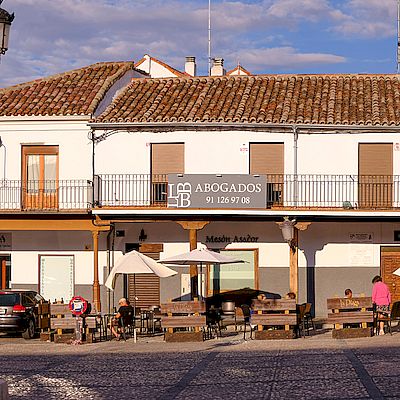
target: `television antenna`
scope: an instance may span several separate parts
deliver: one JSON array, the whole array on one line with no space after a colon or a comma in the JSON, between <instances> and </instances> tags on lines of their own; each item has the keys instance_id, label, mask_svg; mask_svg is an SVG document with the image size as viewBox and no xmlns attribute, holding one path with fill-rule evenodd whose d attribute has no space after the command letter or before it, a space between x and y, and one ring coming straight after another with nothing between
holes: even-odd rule
<instances>
[{"instance_id":1,"label":"television antenna","mask_svg":"<svg viewBox=\"0 0 400 400\"><path fill-rule=\"evenodd\" d=\"M397 0L397 73L400 73L400 0Z\"/></svg>"},{"instance_id":2,"label":"television antenna","mask_svg":"<svg viewBox=\"0 0 400 400\"><path fill-rule=\"evenodd\" d=\"M208 76L211 76L211 0L208 0ZM398 0L399 1L400 3L400 0Z\"/></svg>"}]
</instances>

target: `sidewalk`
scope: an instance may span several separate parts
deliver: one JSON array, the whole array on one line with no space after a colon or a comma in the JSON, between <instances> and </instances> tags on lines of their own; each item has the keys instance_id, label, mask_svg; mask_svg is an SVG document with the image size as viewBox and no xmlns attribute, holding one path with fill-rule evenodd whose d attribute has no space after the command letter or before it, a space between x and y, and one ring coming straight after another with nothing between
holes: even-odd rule
<instances>
[{"instance_id":1,"label":"sidewalk","mask_svg":"<svg viewBox=\"0 0 400 400\"><path fill-rule=\"evenodd\" d=\"M131 338L126 342L103 342L77 346L13 339L0 338L0 377L8 382L11 399L214 399L400 399L400 383L398 378L400 371L400 333L376 337L346 340L333 340L330 332L295 340L243 341L243 333L199 343L165 343L161 336L148 338L140 337L136 344Z\"/></svg>"}]
</instances>

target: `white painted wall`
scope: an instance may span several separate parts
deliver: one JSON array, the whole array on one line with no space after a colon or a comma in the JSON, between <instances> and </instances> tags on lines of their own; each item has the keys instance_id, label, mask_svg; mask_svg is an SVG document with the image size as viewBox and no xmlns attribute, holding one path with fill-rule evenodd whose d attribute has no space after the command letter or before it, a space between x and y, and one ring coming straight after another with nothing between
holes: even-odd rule
<instances>
[{"instance_id":1,"label":"white painted wall","mask_svg":"<svg viewBox=\"0 0 400 400\"><path fill-rule=\"evenodd\" d=\"M185 173L200 174L230 173L235 174L249 174L249 143L256 142L284 142L284 156L285 174L294 174L294 143L292 134L256 132L247 131L208 132L176 131L159 133L143 132L130 133L124 132L115 134L96 146L96 172L100 174L111 173L136 174L150 174L150 155L151 143L164 143L185 142ZM400 143L400 135L375 133L377 134L300 134L298 141L298 153L297 160L298 174L327 174L331 175L348 174L358 175L358 143ZM400 152L394 145L393 159L394 175L400 175Z\"/></svg>"},{"instance_id":2,"label":"white painted wall","mask_svg":"<svg viewBox=\"0 0 400 400\"><path fill-rule=\"evenodd\" d=\"M46 231L33 232L29 231L12 232L11 274L11 281L12 285L25 284L38 284L39 280L39 255L74 255L75 259L75 285L92 285L93 281L93 267L92 236L90 232ZM107 255L105 251L99 252L99 281L103 282L103 267L107 263L106 259ZM105 237L103 233L102 242L103 249Z\"/></svg>"},{"instance_id":3,"label":"white painted wall","mask_svg":"<svg viewBox=\"0 0 400 400\"><path fill-rule=\"evenodd\" d=\"M139 64L135 67L137 68L149 74L150 74L151 78L162 78L177 77L177 75L164 66L159 63L148 55L147 54L143 56L144 60L141 64Z\"/></svg>"},{"instance_id":4,"label":"white painted wall","mask_svg":"<svg viewBox=\"0 0 400 400\"><path fill-rule=\"evenodd\" d=\"M22 145L59 145L59 180L76 179L91 179L92 175L92 147L88 135L89 129L87 125L87 119L78 119L72 118L57 121L38 117L33 119L15 118L0 118L0 135L7 152L6 159L6 178L10 180L17 180L21 179L21 155ZM0 176L3 177L4 148L0 148Z\"/></svg>"},{"instance_id":5,"label":"white painted wall","mask_svg":"<svg viewBox=\"0 0 400 400\"><path fill-rule=\"evenodd\" d=\"M298 174L349 174L358 175L358 143L400 143L400 134L373 134L369 133L367 134L300 134L298 142ZM400 151L394 145L393 157L394 175L400 175Z\"/></svg>"}]
</instances>

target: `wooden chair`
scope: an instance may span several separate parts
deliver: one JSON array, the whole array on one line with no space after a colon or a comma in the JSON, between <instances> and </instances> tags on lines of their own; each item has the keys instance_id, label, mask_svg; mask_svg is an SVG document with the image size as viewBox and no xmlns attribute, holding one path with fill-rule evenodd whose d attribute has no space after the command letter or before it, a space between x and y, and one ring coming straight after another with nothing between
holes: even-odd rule
<instances>
[{"instance_id":1,"label":"wooden chair","mask_svg":"<svg viewBox=\"0 0 400 400\"><path fill-rule=\"evenodd\" d=\"M311 326L314 332L315 331L315 327L312 314L311 313L312 304L310 303L305 303L304 319L305 329L306 329L308 334L309 334L309 330Z\"/></svg>"},{"instance_id":2,"label":"wooden chair","mask_svg":"<svg viewBox=\"0 0 400 400\"><path fill-rule=\"evenodd\" d=\"M243 313L244 331L244 340L246 340L246 327L248 327L250 332L250 339L253 339L253 331L256 327L252 328L251 321L251 312L250 307L246 304L242 304L241 307L240 307Z\"/></svg>"},{"instance_id":3,"label":"wooden chair","mask_svg":"<svg viewBox=\"0 0 400 400\"><path fill-rule=\"evenodd\" d=\"M387 327L388 331L392 336L392 322L395 321L400 321L400 301L398 301L392 304L392 305L389 313L375 313L375 333L378 334L379 332L379 322L383 322Z\"/></svg>"},{"instance_id":4,"label":"wooden chair","mask_svg":"<svg viewBox=\"0 0 400 400\"><path fill-rule=\"evenodd\" d=\"M121 320L121 326L120 331L122 338L123 338L125 342L127 338L126 334L132 335L135 328L135 317L133 311L121 316L120 322Z\"/></svg>"},{"instance_id":5,"label":"wooden chair","mask_svg":"<svg viewBox=\"0 0 400 400\"><path fill-rule=\"evenodd\" d=\"M221 331L221 316L218 310L214 308L210 308L206 313L207 335L209 339L213 338L214 334L217 338L222 336Z\"/></svg>"}]
</instances>

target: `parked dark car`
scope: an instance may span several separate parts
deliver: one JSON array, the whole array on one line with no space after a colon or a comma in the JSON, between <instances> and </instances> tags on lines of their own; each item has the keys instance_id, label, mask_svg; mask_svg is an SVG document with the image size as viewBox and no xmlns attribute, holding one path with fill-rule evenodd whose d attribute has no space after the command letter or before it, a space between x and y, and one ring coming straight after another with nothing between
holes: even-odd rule
<instances>
[{"instance_id":1,"label":"parked dark car","mask_svg":"<svg viewBox=\"0 0 400 400\"><path fill-rule=\"evenodd\" d=\"M33 339L36 333L38 325L38 303L42 300L44 300L43 297L36 292L30 290L0 289L0 332L20 332L25 339Z\"/></svg>"}]
</instances>

